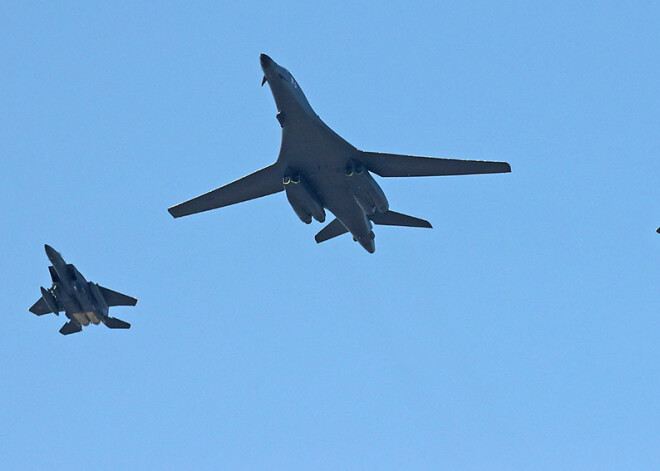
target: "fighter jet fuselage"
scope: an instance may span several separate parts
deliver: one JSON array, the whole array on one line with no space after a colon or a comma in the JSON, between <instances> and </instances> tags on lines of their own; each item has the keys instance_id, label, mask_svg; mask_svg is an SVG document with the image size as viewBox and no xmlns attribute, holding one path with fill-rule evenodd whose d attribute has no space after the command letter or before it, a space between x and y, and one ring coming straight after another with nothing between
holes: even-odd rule
<instances>
[{"instance_id":1,"label":"fighter jet fuselage","mask_svg":"<svg viewBox=\"0 0 660 471\"><path fill-rule=\"evenodd\" d=\"M433 158L364 152L351 145L326 125L315 113L297 82L290 72L262 53L260 60L264 76L263 84L268 83L277 107L276 117L282 128L282 139L278 159L274 164L206 194L169 208L171 215L178 217L221 207L284 190L291 206L302 221L309 224L313 218L320 222L326 220L325 208L337 217L315 237L318 243L348 232L370 253L376 251L371 223L416 227L432 227L427 221L391 211L385 194L370 173L371 171L382 176L460 175L465 174L510 172L508 163Z\"/></svg>"},{"instance_id":2,"label":"fighter jet fuselage","mask_svg":"<svg viewBox=\"0 0 660 471\"><path fill-rule=\"evenodd\" d=\"M35 314L40 315L52 312L58 315L62 310L70 321L59 331L64 334L78 332L91 323L97 325L102 322L111 328L129 328L130 324L115 318L109 317L109 306L118 305L133 305L137 304L137 299L116 292L103 287L95 283L87 281L74 265L66 263L60 253L49 246L45 245L46 254L53 265L49 267L52 281L52 287L48 289L41 287L42 297L29 310Z\"/></svg>"}]
</instances>

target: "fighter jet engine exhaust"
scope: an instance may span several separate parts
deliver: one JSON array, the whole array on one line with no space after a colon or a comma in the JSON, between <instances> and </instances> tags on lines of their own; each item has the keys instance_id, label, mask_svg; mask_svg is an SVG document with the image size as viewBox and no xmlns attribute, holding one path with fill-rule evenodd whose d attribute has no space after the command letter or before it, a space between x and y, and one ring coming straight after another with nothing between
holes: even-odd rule
<instances>
[{"instance_id":1,"label":"fighter jet engine exhaust","mask_svg":"<svg viewBox=\"0 0 660 471\"><path fill-rule=\"evenodd\" d=\"M320 222L324 222L326 217L325 211L318 197L301 176L299 172L290 169L285 175L282 180L285 190L287 198L294 211L301 221L307 224L311 223L312 217Z\"/></svg>"}]
</instances>

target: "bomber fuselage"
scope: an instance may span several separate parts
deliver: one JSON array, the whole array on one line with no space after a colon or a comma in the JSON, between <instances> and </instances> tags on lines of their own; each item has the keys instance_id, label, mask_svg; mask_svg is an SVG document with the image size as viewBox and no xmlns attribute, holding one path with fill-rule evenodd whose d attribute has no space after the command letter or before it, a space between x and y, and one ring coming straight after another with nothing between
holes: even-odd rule
<instances>
[{"instance_id":1,"label":"bomber fuselage","mask_svg":"<svg viewBox=\"0 0 660 471\"><path fill-rule=\"evenodd\" d=\"M262 85L268 82L277 107L277 118L282 128L282 138L279 155L276 162L213 190L168 208L171 215L176 218L223 207L284 191L293 210L302 221L308 224L314 219L324 223L327 209L336 217L314 236L318 244L348 232L371 254L375 251L373 224L396 226L432 228L431 224L425 220L390 210L386 196L369 172L384 177L410 177L507 173L512 170L507 162L484 161L416 156L363 151L350 144L326 125L313 110L298 83L290 72L262 53L260 60L264 76Z\"/></svg>"},{"instance_id":2,"label":"bomber fuselage","mask_svg":"<svg viewBox=\"0 0 660 471\"><path fill-rule=\"evenodd\" d=\"M352 163L357 157L358 149L350 144L326 125L313 110L297 82L290 73L267 56L262 54L260 58L261 66L274 98L278 111L277 118L282 128L282 140L278 162L291 173L299 172L321 204L335 215L362 246L370 252L375 252L374 236L371 223L368 218L369 208L374 206L387 207L387 202L381 189L365 168L355 170Z\"/></svg>"}]
</instances>

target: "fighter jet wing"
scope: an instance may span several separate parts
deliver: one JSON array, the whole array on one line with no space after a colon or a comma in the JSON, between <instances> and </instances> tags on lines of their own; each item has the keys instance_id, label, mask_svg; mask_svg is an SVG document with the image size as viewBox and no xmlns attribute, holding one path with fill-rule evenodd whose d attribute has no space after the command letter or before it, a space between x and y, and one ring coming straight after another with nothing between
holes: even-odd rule
<instances>
[{"instance_id":1,"label":"fighter jet wing","mask_svg":"<svg viewBox=\"0 0 660 471\"><path fill-rule=\"evenodd\" d=\"M29 311L39 316L51 313L52 312L50 308L48 306L43 298L44 297L40 297L38 301L31 307L30 306Z\"/></svg>"},{"instance_id":2,"label":"fighter jet wing","mask_svg":"<svg viewBox=\"0 0 660 471\"><path fill-rule=\"evenodd\" d=\"M169 208L168 210L172 216L176 218L226 206L272 194L284 190L282 181L283 171L278 162L219 188L197 197Z\"/></svg>"},{"instance_id":3,"label":"fighter jet wing","mask_svg":"<svg viewBox=\"0 0 660 471\"><path fill-rule=\"evenodd\" d=\"M506 173L511 172L510 164L503 162L483 161L437 158L360 151L359 157L369 170L383 177L441 176L452 175L482 174L495 173Z\"/></svg>"},{"instance_id":4,"label":"fighter jet wing","mask_svg":"<svg viewBox=\"0 0 660 471\"><path fill-rule=\"evenodd\" d=\"M98 285L98 287L106 303L109 307L116 306L135 306L138 300L134 298Z\"/></svg>"}]
</instances>

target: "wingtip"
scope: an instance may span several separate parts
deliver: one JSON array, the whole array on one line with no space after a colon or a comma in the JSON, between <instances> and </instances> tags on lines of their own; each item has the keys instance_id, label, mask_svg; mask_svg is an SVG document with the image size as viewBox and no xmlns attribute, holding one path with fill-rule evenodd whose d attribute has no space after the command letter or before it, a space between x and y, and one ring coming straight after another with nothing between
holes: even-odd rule
<instances>
[{"instance_id":1,"label":"wingtip","mask_svg":"<svg viewBox=\"0 0 660 471\"><path fill-rule=\"evenodd\" d=\"M169 208L168 207L168 212L170 213L173 218L177 218L181 216L177 210L178 205L176 205Z\"/></svg>"}]
</instances>

